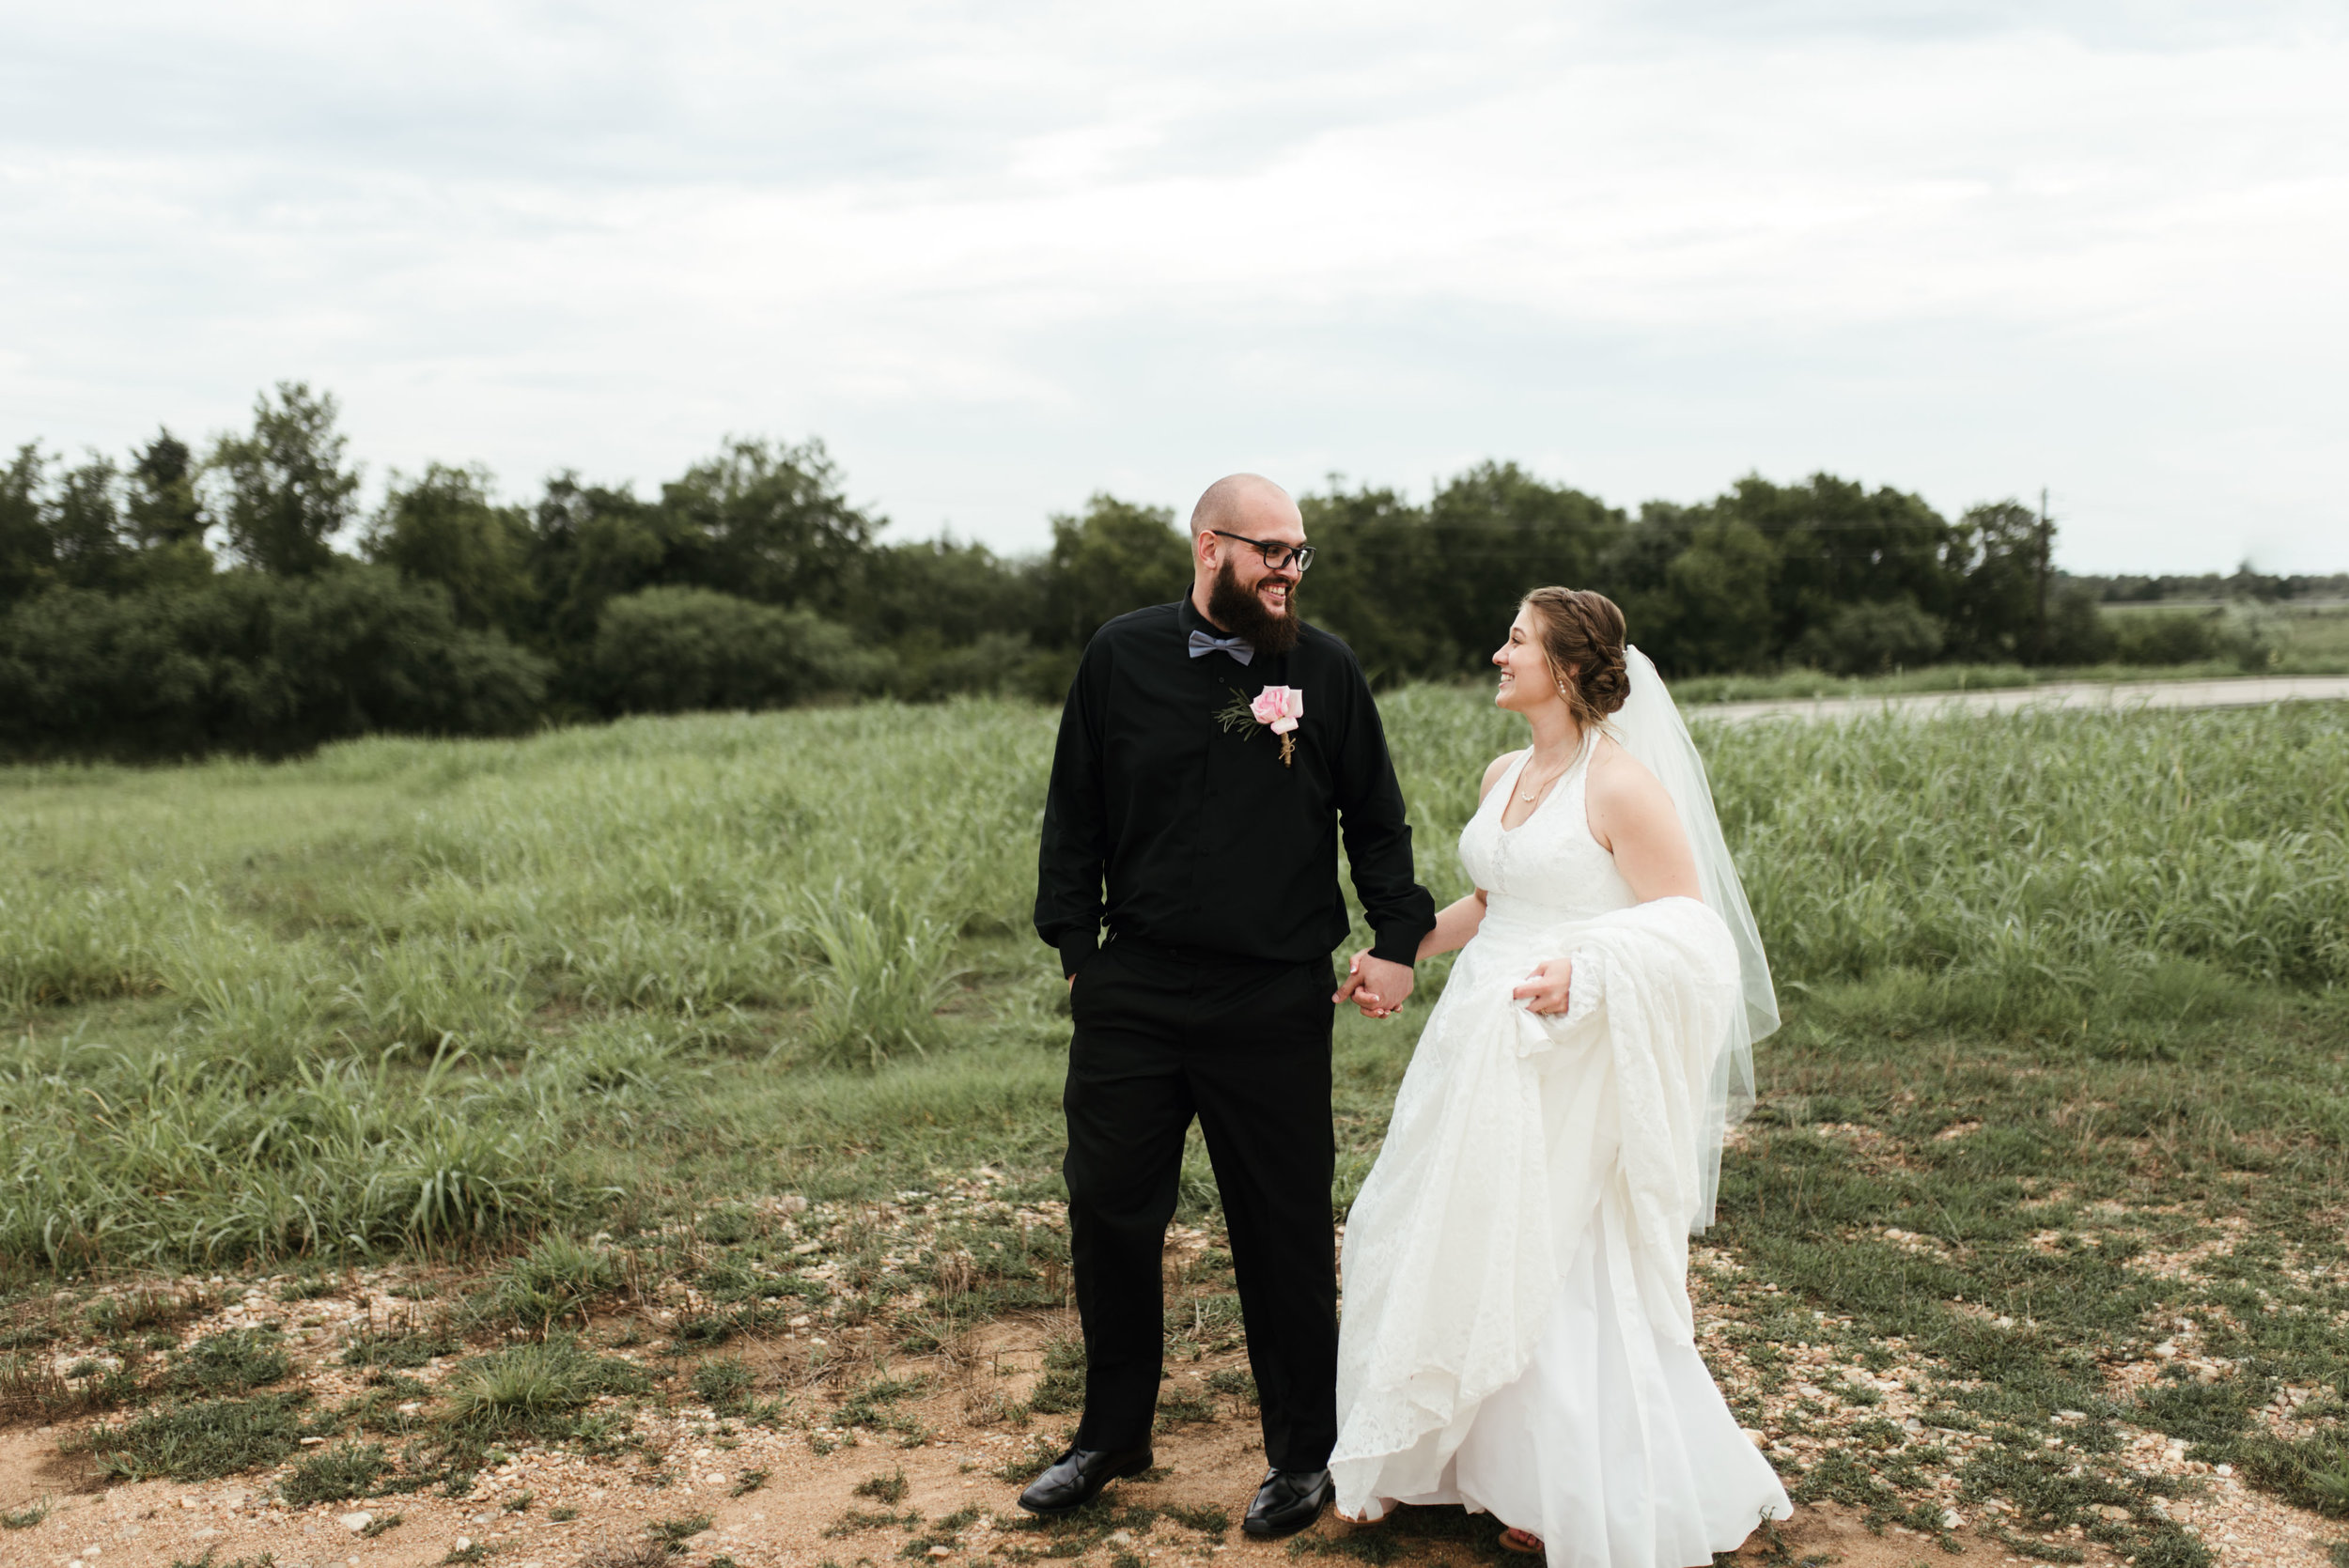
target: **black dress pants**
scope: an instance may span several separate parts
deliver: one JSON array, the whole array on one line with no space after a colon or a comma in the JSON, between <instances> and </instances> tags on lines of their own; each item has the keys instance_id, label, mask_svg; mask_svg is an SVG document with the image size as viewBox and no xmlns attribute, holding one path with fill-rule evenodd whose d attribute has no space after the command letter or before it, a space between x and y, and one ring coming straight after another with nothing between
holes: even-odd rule
<instances>
[{"instance_id":1,"label":"black dress pants","mask_svg":"<svg viewBox=\"0 0 2349 1568\"><path fill-rule=\"evenodd\" d=\"M1269 1466L1305 1471L1324 1467L1335 1440L1336 1278L1330 1198L1334 1158L1330 1099L1333 975L1329 961L1270 963L1174 950L1112 939L1078 973L1070 999L1075 1024L1065 1099L1074 1276L1088 1359L1085 1412L1076 1446L1118 1451L1149 1441L1162 1369L1162 1255L1189 1125L1197 1114L1219 1184L1236 1269Z\"/></svg>"}]
</instances>

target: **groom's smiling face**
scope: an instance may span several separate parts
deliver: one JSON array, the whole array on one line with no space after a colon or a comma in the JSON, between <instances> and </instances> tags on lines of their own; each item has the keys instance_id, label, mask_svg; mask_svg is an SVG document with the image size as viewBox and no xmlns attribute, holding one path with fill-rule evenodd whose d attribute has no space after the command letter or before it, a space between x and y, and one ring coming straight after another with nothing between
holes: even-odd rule
<instances>
[{"instance_id":1,"label":"groom's smiling face","mask_svg":"<svg viewBox=\"0 0 2349 1568\"><path fill-rule=\"evenodd\" d=\"M1256 541L1274 547L1276 556L1307 543L1299 507L1282 488L1252 475L1221 482L1193 521L1201 603L1210 619L1229 632L1244 635L1266 651L1284 651L1295 640L1294 600L1302 571L1293 559L1275 567Z\"/></svg>"}]
</instances>

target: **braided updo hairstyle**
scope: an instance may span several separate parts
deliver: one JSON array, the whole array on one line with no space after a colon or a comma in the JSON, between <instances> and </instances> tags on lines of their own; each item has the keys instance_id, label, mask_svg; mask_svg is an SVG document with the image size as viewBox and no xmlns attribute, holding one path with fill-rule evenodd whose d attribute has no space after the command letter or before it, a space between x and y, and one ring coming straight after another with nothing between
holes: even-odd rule
<instances>
[{"instance_id":1,"label":"braided updo hairstyle","mask_svg":"<svg viewBox=\"0 0 2349 1568\"><path fill-rule=\"evenodd\" d=\"M1540 644L1578 724L1595 725L1622 707L1630 691L1625 655L1626 629L1622 611L1608 598L1594 591L1548 586L1526 594L1521 605L1532 613Z\"/></svg>"}]
</instances>

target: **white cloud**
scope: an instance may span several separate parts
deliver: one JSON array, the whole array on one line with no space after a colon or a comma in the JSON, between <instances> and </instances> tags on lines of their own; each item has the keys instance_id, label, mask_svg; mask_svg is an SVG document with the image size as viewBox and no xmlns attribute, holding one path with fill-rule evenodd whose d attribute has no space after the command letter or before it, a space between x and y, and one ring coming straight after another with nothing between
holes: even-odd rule
<instances>
[{"instance_id":1,"label":"white cloud","mask_svg":"<svg viewBox=\"0 0 2349 1568\"><path fill-rule=\"evenodd\" d=\"M1921 490L1944 508L2052 485L2080 568L2227 567L2246 548L2277 567L2349 567L2338 483L2349 324L2332 272L2349 246L2349 32L2333 8L1683 3L1634 8L1212 6L1143 15L1071 6L14 8L0 81L0 434L120 448L161 418L186 431L235 424L259 385L297 376L341 393L356 446L381 465L484 458L520 489L558 465L649 484L736 431L826 435L863 497L919 533L946 522L1016 549L1097 486L1178 504L1224 469L1258 466L1309 484L1330 470L1411 487L1483 456L1516 457L1618 502L1703 496L1749 469L1786 477L1823 468Z\"/></svg>"}]
</instances>

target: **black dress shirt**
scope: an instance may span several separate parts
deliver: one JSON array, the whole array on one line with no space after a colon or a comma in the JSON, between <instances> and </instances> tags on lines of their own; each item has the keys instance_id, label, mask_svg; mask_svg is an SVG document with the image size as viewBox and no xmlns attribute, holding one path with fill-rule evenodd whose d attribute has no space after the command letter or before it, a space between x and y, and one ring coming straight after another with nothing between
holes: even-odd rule
<instances>
[{"instance_id":1,"label":"black dress shirt","mask_svg":"<svg viewBox=\"0 0 2349 1568\"><path fill-rule=\"evenodd\" d=\"M1114 934L1169 946L1293 963L1326 957L1345 939L1349 924L1337 876L1341 823L1355 886L1376 936L1375 955L1408 966L1436 918L1431 894L1416 883L1404 802L1368 684L1348 647L1310 625L1287 655L1257 655L1248 666L1220 650L1190 658L1187 639L1193 629L1220 634L1188 598L1126 614L1099 629L1086 649L1061 720L1042 831L1035 926L1072 975L1096 950L1104 921ZM1281 737L1252 721L1228 734L1216 716L1237 701L1244 705L1268 685L1299 688L1304 706L1290 767L1281 761Z\"/></svg>"}]
</instances>

